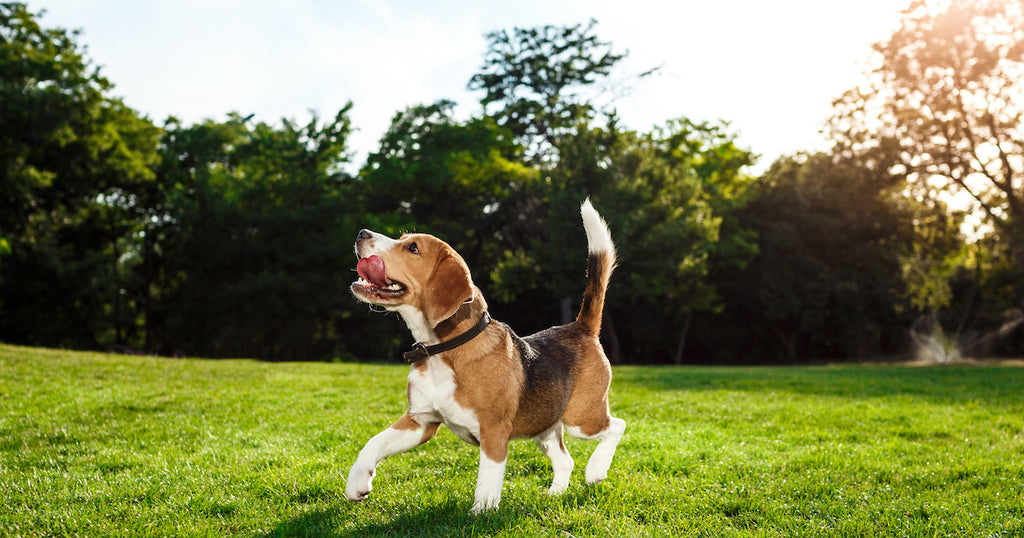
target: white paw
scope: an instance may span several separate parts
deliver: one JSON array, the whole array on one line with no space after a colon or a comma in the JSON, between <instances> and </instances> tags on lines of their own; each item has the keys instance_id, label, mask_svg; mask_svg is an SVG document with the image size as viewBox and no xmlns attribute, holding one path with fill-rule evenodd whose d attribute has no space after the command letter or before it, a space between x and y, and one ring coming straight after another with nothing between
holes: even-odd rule
<instances>
[{"instance_id":1,"label":"white paw","mask_svg":"<svg viewBox=\"0 0 1024 538\"><path fill-rule=\"evenodd\" d=\"M374 469L361 468L354 466L350 472L346 487L346 495L349 501L356 502L364 500L372 489L372 480L375 473Z\"/></svg>"},{"instance_id":2,"label":"white paw","mask_svg":"<svg viewBox=\"0 0 1024 538\"><path fill-rule=\"evenodd\" d=\"M471 515L478 515L487 511L497 509L500 499L501 498L490 498L483 500L477 500L474 504L470 511Z\"/></svg>"},{"instance_id":3,"label":"white paw","mask_svg":"<svg viewBox=\"0 0 1024 538\"><path fill-rule=\"evenodd\" d=\"M567 485L559 484L552 484L550 488L547 490L547 494L552 496L561 494L567 489Z\"/></svg>"},{"instance_id":4,"label":"white paw","mask_svg":"<svg viewBox=\"0 0 1024 538\"><path fill-rule=\"evenodd\" d=\"M491 509L490 507L476 503L475 503L473 507L471 508L470 513L472 515L479 515Z\"/></svg>"},{"instance_id":5,"label":"white paw","mask_svg":"<svg viewBox=\"0 0 1024 538\"><path fill-rule=\"evenodd\" d=\"M594 470L588 469L585 476L585 480L587 484L592 485L598 484L607 478L607 470Z\"/></svg>"}]
</instances>

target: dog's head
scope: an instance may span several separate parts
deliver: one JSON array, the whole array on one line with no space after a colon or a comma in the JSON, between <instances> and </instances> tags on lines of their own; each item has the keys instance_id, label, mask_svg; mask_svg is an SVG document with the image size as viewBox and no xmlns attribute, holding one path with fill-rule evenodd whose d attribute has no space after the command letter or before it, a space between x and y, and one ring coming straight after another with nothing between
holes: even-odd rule
<instances>
[{"instance_id":1,"label":"dog's head","mask_svg":"<svg viewBox=\"0 0 1024 538\"><path fill-rule=\"evenodd\" d=\"M389 309L396 309L406 304L421 311L432 328L455 314L462 304L474 299L474 288L468 267L462 257L444 241L427 234L405 234L396 240L368 230L363 230L358 233L355 249L359 259L357 268L360 278L351 285L352 293L360 300Z\"/></svg>"}]
</instances>

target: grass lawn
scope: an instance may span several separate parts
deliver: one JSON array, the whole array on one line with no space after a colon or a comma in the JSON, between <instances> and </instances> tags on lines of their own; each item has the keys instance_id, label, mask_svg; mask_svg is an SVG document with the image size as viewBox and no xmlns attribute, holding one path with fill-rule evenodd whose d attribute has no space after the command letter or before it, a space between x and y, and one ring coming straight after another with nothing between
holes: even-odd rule
<instances>
[{"instance_id":1,"label":"grass lawn","mask_svg":"<svg viewBox=\"0 0 1024 538\"><path fill-rule=\"evenodd\" d=\"M607 481L593 488L583 485L582 472L594 443L569 440L569 449L577 463L568 492L549 499L550 465L531 441L512 443L501 509L479 517L469 516L479 451L444 430L430 444L382 463L368 501L350 505L344 498L345 476L363 443L402 414L407 366L387 365L170 360L0 346L0 534L8 536L223 536L414 535L583 536L1024 536L1024 369L1009 367L933 367L853 366L786 368L616 368L612 392L613 413L629 423Z\"/></svg>"}]
</instances>

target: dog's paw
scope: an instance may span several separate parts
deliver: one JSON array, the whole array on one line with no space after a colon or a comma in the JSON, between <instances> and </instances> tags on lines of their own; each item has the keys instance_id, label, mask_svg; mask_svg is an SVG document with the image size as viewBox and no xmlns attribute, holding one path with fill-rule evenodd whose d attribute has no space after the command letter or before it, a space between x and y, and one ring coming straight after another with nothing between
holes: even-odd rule
<instances>
[{"instance_id":1,"label":"dog's paw","mask_svg":"<svg viewBox=\"0 0 1024 538\"><path fill-rule=\"evenodd\" d=\"M358 502L364 500L368 495L372 489L372 480L375 473L373 469L359 469L354 466L349 475L346 487L346 493L347 499L351 502Z\"/></svg>"},{"instance_id":2,"label":"dog's paw","mask_svg":"<svg viewBox=\"0 0 1024 538\"><path fill-rule=\"evenodd\" d=\"M489 511L497 509L500 502L500 497L490 497L482 499L478 498L474 504L470 511L470 515L480 515Z\"/></svg>"},{"instance_id":3,"label":"dog's paw","mask_svg":"<svg viewBox=\"0 0 1024 538\"><path fill-rule=\"evenodd\" d=\"M369 493L368 491L362 492L354 492L346 491L347 498L349 502L359 502L367 498Z\"/></svg>"},{"instance_id":4,"label":"dog's paw","mask_svg":"<svg viewBox=\"0 0 1024 538\"><path fill-rule=\"evenodd\" d=\"M595 485L600 483L607 478L607 470L592 470L588 468L585 477L585 482L589 485Z\"/></svg>"},{"instance_id":5,"label":"dog's paw","mask_svg":"<svg viewBox=\"0 0 1024 538\"><path fill-rule=\"evenodd\" d=\"M489 511L495 508L494 506L489 506L484 504L478 503L474 503L474 504L470 511L470 515L475 516L487 513Z\"/></svg>"},{"instance_id":6,"label":"dog's paw","mask_svg":"<svg viewBox=\"0 0 1024 538\"><path fill-rule=\"evenodd\" d=\"M553 496L560 495L565 492L568 486L562 485L553 485L547 490L547 494Z\"/></svg>"}]
</instances>

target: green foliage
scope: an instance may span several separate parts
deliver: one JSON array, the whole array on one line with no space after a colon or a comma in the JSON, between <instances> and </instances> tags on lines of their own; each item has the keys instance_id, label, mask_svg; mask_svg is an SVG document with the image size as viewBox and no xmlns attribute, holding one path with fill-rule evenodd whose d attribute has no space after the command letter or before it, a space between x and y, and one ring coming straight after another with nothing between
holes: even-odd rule
<instances>
[{"instance_id":1,"label":"green foliage","mask_svg":"<svg viewBox=\"0 0 1024 538\"><path fill-rule=\"evenodd\" d=\"M0 197L4 211L0 212L0 229L13 236L31 233L32 222L40 213L66 208L70 211L93 204L98 194L109 194L148 178L157 131L148 121L139 118L119 101L107 95L112 87L81 54L72 34L62 29L42 29L23 3L7 3L0 6L0 61L4 67L0 91L0 177Z\"/></svg>"},{"instance_id":2,"label":"green foliage","mask_svg":"<svg viewBox=\"0 0 1024 538\"><path fill-rule=\"evenodd\" d=\"M939 311L939 321L947 331L959 339L963 352L969 356L1015 356L1024 348L1024 330L1020 329L1019 319L1024 315L1024 311L1016 300L1017 283L1020 276L1015 265L1013 257L1008 251L1011 247L990 235L967 247L966 262L954 270L949 280L951 300L947 308Z\"/></svg>"},{"instance_id":3,"label":"green foliage","mask_svg":"<svg viewBox=\"0 0 1024 538\"><path fill-rule=\"evenodd\" d=\"M353 364L272 364L249 361L166 360L0 346L0 492L7 508L0 512L0 525L8 536L99 535L345 535L646 536L1014 536L1024 532L1022 438L1024 427L1023 369L1011 367L907 367L871 366L800 368L616 368L611 397L612 412L629 423L605 483L585 487L582 467L595 444L569 439L568 448L578 464L565 495L546 496L551 466L533 442L512 442L500 510L478 517L469 516L480 450L443 431L428 444L381 464L369 499L356 505L344 501L344 478L360 447L402 412L407 367Z\"/></svg>"},{"instance_id":4,"label":"green foliage","mask_svg":"<svg viewBox=\"0 0 1024 538\"><path fill-rule=\"evenodd\" d=\"M22 3L0 4L0 210L0 230L10 249L0 276L0 339L59 346L92 347L120 338L120 243L133 227L131 215L135 191L153 180L150 168L155 163L158 128L109 95L112 86L82 55L74 40L75 35L63 29L43 29ZM101 335L107 326L116 334L107 339Z\"/></svg>"},{"instance_id":5,"label":"green foliage","mask_svg":"<svg viewBox=\"0 0 1024 538\"><path fill-rule=\"evenodd\" d=\"M757 234L759 252L747 268L729 275L727 303L733 306L725 325L743 324L749 328L739 350L758 340L762 349L777 349L780 356L792 361L810 357L863 357L880 352L898 353L903 335L913 321L914 311L905 301L942 300L934 295L923 297L925 276L915 275L916 287L908 291L908 265L939 265L957 250L955 227L946 219L937 219L930 224L934 236L945 234L943 240L935 239L927 254L919 248L926 209L893 194L884 171L857 161L834 159L825 153L795 158L779 159L760 182L755 199L738 214L742 223ZM731 334L723 344L737 339Z\"/></svg>"},{"instance_id":6,"label":"green foliage","mask_svg":"<svg viewBox=\"0 0 1024 538\"><path fill-rule=\"evenodd\" d=\"M931 207L924 204L911 204L907 198L895 200L903 203L904 220L908 220L914 224L915 232L912 242L901 255L903 279L906 285L906 296L909 307L918 312L938 311L949 307L953 299L951 280L956 271L967 263L967 250L962 236L958 230L955 213L947 212L942 204Z\"/></svg>"},{"instance_id":7,"label":"green foliage","mask_svg":"<svg viewBox=\"0 0 1024 538\"><path fill-rule=\"evenodd\" d=\"M338 332L344 328L351 244L355 223L350 220L349 179L339 171L345 155L345 141L350 129L347 106L331 120L322 123L315 114L304 127L285 120L279 128L261 122L252 127L237 116L227 123L186 127L170 124L159 181L164 190L166 213L154 230L158 272L151 283L161 296L159 318L151 320L160 342L177 349L214 356L253 356L278 359L303 359L327 357L344 352Z\"/></svg>"}]
</instances>

